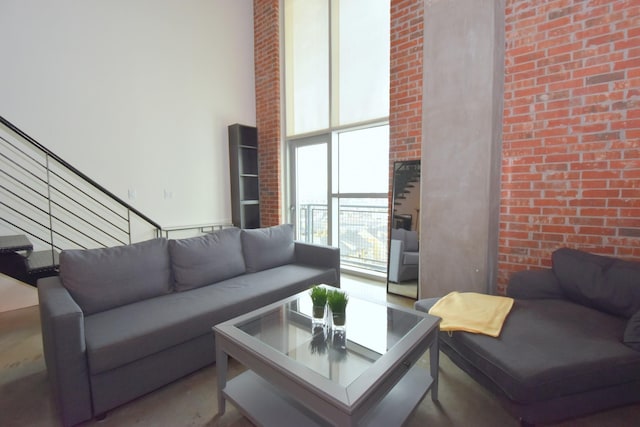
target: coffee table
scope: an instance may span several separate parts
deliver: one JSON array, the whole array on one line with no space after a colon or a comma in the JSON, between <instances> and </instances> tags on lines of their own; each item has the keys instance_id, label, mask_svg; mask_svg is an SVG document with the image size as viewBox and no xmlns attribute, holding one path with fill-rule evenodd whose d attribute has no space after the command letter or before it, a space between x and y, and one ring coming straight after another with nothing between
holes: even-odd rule
<instances>
[{"instance_id":1,"label":"coffee table","mask_svg":"<svg viewBox=\"0 0 640 427\"><path fill-rule=\"evenodd\" d=\"M305 425L370 426L399 426L405 421L430 389L433 402L437 400L439 352L437 335L440 319L424 313L388 304L370 301L351 295L347 309L347 320L345 329L331 328L330 319L325 326L313 321L311 314L311 301L307 291L217 325L213 329L215 333L219 415L224 414L227 399L257 426ZM227 382L228 357L236 359L248 369ZM415 365L428 348L430 355L430 372Z\"/></svg>"}]
</instances>

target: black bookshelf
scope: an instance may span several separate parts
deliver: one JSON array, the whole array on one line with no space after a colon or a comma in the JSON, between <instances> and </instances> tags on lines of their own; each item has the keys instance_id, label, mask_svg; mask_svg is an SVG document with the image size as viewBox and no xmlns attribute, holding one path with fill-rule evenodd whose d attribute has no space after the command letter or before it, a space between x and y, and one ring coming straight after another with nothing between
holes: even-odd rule
<instances>
[{"instance_id":1,"label":"black bookshelf","mask_svg":"<svg viewBox=\"0 0 640 427\"><path fill-rule=\"evenodd\" d=\"M255 127L238 124L228 125L229 143L232 219L233 225L242 228L260 228L260 213L259 190L257 131Z\"/></svg>"}]
</instances>

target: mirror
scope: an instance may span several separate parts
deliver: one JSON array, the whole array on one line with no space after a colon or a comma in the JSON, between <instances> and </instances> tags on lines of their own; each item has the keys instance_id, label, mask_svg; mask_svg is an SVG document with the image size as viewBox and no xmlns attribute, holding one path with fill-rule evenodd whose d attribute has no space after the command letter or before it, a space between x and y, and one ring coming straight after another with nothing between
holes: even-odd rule
<instances>
[{"instance_id":1,"label":"mirror","mask_svg":"<svg viewBox=\"0 0 640 427\"><path fill-rule=\"evenodd\" d=\"M419 242L420 209L420 160L394 162L391 226L389 236L389 245L387 279L387 292L415 299L418 299Z\"/></svg>"}]
</instances>

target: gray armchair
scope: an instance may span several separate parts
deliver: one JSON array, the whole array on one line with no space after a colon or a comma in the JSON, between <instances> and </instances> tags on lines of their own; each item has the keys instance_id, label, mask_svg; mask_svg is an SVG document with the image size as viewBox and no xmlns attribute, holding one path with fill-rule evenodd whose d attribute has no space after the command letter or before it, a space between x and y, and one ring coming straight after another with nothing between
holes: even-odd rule
<instances>
[{"instance_id":1,"label":"gray armchair","mask_svg":"<svg viewBox=\"0 0 640 427\"><path fill-rule=\"evenodd\" d=\"M390 282L399 283L405 281L413 280L418 278L419 250L418 235L417 231L412 231L401 229L392 229L391 233L388 276Z\"/></svg>"}]
</instances>

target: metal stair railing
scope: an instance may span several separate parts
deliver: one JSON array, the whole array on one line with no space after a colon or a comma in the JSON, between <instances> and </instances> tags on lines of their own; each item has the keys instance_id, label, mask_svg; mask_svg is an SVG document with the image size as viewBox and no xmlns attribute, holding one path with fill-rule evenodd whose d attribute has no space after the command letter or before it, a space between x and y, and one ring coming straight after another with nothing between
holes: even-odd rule
<instances>
[{"instance_id":1,"label":"metal stair railing","mask_svg":"<svg viewBox=\"0 0 640 427\"><path fill-rule=\"evenodd\" d=\"M34 241L35 246L46 246L53 251L67 249L83 249L119 245L161 236L163 227L119 198L26 134L0 115L0 227L8 234L24 233Z\"/></svg>"}]
</instances>

